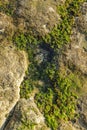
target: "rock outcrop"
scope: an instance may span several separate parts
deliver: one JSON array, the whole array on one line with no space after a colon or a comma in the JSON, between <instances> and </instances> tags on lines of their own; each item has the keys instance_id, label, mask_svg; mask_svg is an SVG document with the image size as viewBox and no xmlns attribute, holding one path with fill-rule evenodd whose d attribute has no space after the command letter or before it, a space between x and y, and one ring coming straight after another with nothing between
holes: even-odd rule
<instances>
[{"instance_id":1,"label":"rock outcrop","mask_svg":"<svg viewBox=\"0 0 87 130\"><path fill-rule=\"evenodd\" d=\"M77 29L74 29L73 32L72 38L72 42L68 45L64 51L65 51L65 53L63 57L65 64L68 64L69 68L73 67L72 66L73 64L74 68L75 68L80 71L84 74L87 74L87 50L86 52L87 46L87 41L84 34L80 33Z\"/></svg>"},{"instance_id":2,"label":"rock outcrop","mask_svg":"<svg viewBox=\"0 0 87 130\"><path fill-rule=\"evenodd\" d=\"M20 99L15 107L14 111L13 112L12 116L5 127L4 130L50 130L45 124L43 115L40 113L35 103L34 104L34 100L31 96L31 98L27 100L23 99Z\"/></svg>"},{"instance_id":3,"label":"rock outcrop","mask_svg":"<svg viewBox=\"0 0 87 130\"><path fill-rule=\"evenodd\" d=\"M59 58L63 59L61 60L63 64L72 70L72 71L76 72L76 71L81 73L81 76L85 77L85 80L81 89L80 95L78 100L77 109L77 114L79 115L78 119L74 120L76 121L69 122L62 124L59 128L59 130L87 130L87 37L86 39L87 35L87 2L83 3L83 4L81 8L81 15L74 20L76 20L75 22L76 28L73 28L72 33L71 39L71 43L64 48L64 54Z\"/></svg>"},{"instance_id":4,"label":"rock outcrop","mask_svg":"<svg viewBox=\"0 0 87 130\"><path fill-rule=\"evenodd\" d=\"M27 68L27 60L26 55L24 51L18 51L13 45L10 40L12 37L14 33L15 28L13 24L12 19L11 17L6 15L6 14L0 12L0 129L3 124L5 120L6 119L8 114L13 108L16 103L19 99L20 96L19 93L20 90L19 87L22 81L25 74L25 72Z\"/></svg>"},{"instance_id":5,"label":"rock outcrop","mask_svg":"<svg viewBox=\"0 0 87 130\"><path fill-rule=\"evenodd\" d=\"M87 93L79 99L77 107L78 108L77 111L78 109L79 118L78 119L73 125L76 129L77 130L87 130Z\"/></svg>"},{"instance_id":6,"label":"rock outcrop","mask_svg":"<svg viewBox=\"0 0 87 130\"><path fill-rule=\"evenodd\" d=\"M47 1L41 0L18 0L16 12L16 14L18 18L19 28L21 23L21 26L22 24L21 28L23 27L25 30L33 32L33 34L37 35L42 36L46 34L52 30L52 28L58 24L60 20L60 17L57 12L57 7L56 9L57 2L56 2L53 0L45 0Z\"/></svg>"},{"instance_id":7,"label":"rock outcrop","mask_svg":"<svg viewBox=\"0 0 87 130\"><path fill-rule=\"evenodd\" d=\"M15 8L13 12L15 13L14 18L5 14L1 12L0 13L0 130L51 130L46 126L44 117L40 112L37 107L34 101L34 97L30 97L29 99L20 99L20 85L24 78L28 63L27 62L26 54L24 51L20 51L16 49L12 42L12 37L14 34L15 30L21 32L26 32L35 35L39 36L43 36L50 32L53 28L53 27L58 25L61 20L61 19L57 11L57 6L58 4L62 4L66 1L64 0L16 0L18 1L13 0L15 4ZM64 68L67 72L67 70L79 72L84 78L85 79L82 88L82 92L77 105L77 113L79 114L79 118L78 119L74 121L64 122L60 124L59 130L87 130L87 75L87 2L84 2L81 8L81 15L75 18L75 25L72 31L71 40L70 44L64 46L64 51L62 54L56 55L57 59L53 61L57 61L57 65L57 66L61 68L66 67ZM37 48L34 54L35 58L35 62L37 62L38 66L42 64L40 63L50 62L51 57L50 55L51 51L49 51L43 48L37 47ZM0 4L3 5L3 3L10 3L10 0L0 0ZM39 80L39 84L40 84L44 83ZM60 63L58 63L59 60Z\"/></svg>"},{"instance_id":8,"label":"rock outcrop","mask_svg":"<svg viewBox=\"0 0 87 130\"><path fill-rule=\"evenodd\" d=\"M68 65L71 69L72 64L73 65L75 70L75 68L80 71L84 74L87 74L87 37L86 39L87 35L87 7L86 9L87 5L87 2L86 2L82 5L81 10L81 15L74 20L76 20L75 22L76 28L73 28L72 33L71 39L71 43L68 45L67 46L64 51L65 55L63 55L63 60L61 60L65 62L65 64L69 64Z\"/></svg>"},{"instance_id":9,"label":"rock outcrop","mask_svg":"<svg viewBox=\"0 0 87 130\"><path fill-rule=\"evenodd\" d=\"M16 103L19 99L20 96L19 93L20 90L19 87L22 81L25 74L25 72L27 68L27 62L25 53L23 51L19 51L15 49L15 47L10 44L9 45L7 41L6 43L0 43L0 127L1 127L5 120L7 115L12 109Z\"/></svg>"},{"instance_id":10,"label":"rock outcrop","mask_svg":"<svg viewBox=\"0 0 87 130\"><path fill-rule=\"evenodd\" d=\"M81 8L81 15L80 16L76 18L76 22L79 30L81 31L79 32L86 33L87 35L87 2L84 2Z\"/></svg>"},{"instance_id":11,"label":"rock outcrop","mask_svg":"<svg viewBox=\"0 0 87 130\"><path fill-rule=\"evenodd\" d=\"M13 24L13 21L11 17L6 15L7 14L5 14L1 12L0 13L0 41L2 41L8 39L8 40L11 39L12 35L13 36L15 28Z\"/></svg>"}]
</instances>

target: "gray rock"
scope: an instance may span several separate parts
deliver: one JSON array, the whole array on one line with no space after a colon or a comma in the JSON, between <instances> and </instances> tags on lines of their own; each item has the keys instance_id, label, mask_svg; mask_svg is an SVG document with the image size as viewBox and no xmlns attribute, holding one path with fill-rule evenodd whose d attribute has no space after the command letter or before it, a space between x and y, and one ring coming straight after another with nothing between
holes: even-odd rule
<instances>
[{"instance_id":1,"label":"gray rock","mask_svg":"<svg viewBox=\"0 0 87 130\"><path fill-rule=\"evenodd\" d=\"M45 124L43 115L40 113L35 103L34 104L34 100L33 97L29 97L31 98L27 100L25 99L20 99L16 105L13 113L12 116L7 124L4 129L5 130L50 130Z\"/></svg>"},{"instance_id":2,"label":"gray rock","mask_svg":"<svg viewBox=\"0 0 87 130\"><path fill-rule=\"evenodd\" d=\"M87 41L84 34L80 33L79 31L75 29L74 31L73 29L73 34L71 40L72 38L72 41L69 46L66 52L66 60L68 64L69 62L69 67L72 63L77 69L78 71L79 69L82 73L87 74L87 50L86 52L87 45Z\"/></svg>"},{"instance_id":3,"label":"gray rock","mask_svg":"<svg viewBox=\"0 0 87 130\"><path fill-rule=\"evenodd\" d=\"M27 68L27 61L25 52L16 50L15 47L7 42L6 43L2 42L4 43L0 43L0 127L1 127L5 120L7 115L8 115L8 114L12 109L16 103L19 99L20 96L19 93L20 90L19 87L22 81L25 74L25 72Z\"/></svg>"},{"instance_id":4,"label":"gray rock","mask_svg":"<svg viewBox=\"0 0 87 130\"><path fill-rule=\"evenodd\" d=\"M11 17L4 14L0 12L0 41L2 41L8 39L8 40L11 39L14 33L15 28L13 24L13 21Z\"/></svg>"},{"instance_id":5,"label":"gray rock","mask_svg":"<svg viewBox=\"0 0 87 130\"><path fill-rule=\"evenodd\" d=\"M71 66L74 66L74 70L75 68L80 71L84 74L87 74L87 40L86 36L87 38L87 32L86 34L87 30L87 7L86 9L87 5L87 2L84 2L81 8L81 14L78 18L77 17L75 22L76 28L73 28L72 30L71 43L66 46L64 52L65 53L62 57L62 62L66 62L64 63L67 64L71 69ZM81 21L78 20L82 19L81 20Z\"/></svg>"},{"instance_id":6,"label":"gray rock","mask_svg":"<svg viewBox=\"0 0 87 130\"><path fill-rule=\"evenodd\" d=\"M16 14L18 18L18 22L19 24L23 23L22 26L23 27L27 30L29 30L30 32L30 29L32 33L33 31L33 34L39 35L41 36L46 34L50 32L51 29L52 31L52 28L58 24L60 20L60 16L58 15L56 6L58 3L56 1L52 0L45 0L47 1L43 0L18 0L16 12ZM23 19L22 21L19 19Z\"/></svg>"},{"instance_id":7,"label":"gray rock","mask_svg":"<svg viewBox=\"0 0 87 130\"><path fill-rule=\"evenodd\" d=\"M80 16L76 18L76 21L78 28L81 32L86 34L87 36L87 2L84 2L81 8L81 15Z\"/></svg>"},{"instance_id":8,"label":"gray rock","mask_svg":"<svg viewBox=\"0 0 87 130\"><path fill-rule=\"evenodd\" d=\"M78 105L77 109L78 107L77 112L79 114L79 118L77 119L75 123L72 124L75 129L78 130L87 130L87 95L84 95L80 97L78 101L78 104L77 107ZM86 92L86 94L87 94L87 93Z\"/></svg>"}]
</instances>

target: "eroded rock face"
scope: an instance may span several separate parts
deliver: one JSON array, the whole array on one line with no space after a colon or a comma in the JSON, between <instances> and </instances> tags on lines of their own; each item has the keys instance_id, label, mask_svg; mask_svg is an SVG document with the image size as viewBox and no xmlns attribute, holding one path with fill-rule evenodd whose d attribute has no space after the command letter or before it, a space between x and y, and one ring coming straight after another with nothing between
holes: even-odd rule
<instances>
[{"instance_id":1,"label":"eroded rock face","mask_svg":"<svg viewBox=\"0 0 87 130\"><path fill-rule=\"evenodd\" d=\"M59 129L60 130L87 130L87 2L83 3L83 4L81 8L81 12L82 14L77 18L76 19L76 28L73 28L72 33L71 39L71 43L64 48L64 53L61 57L63 65L67 66L68 64L68 66L72 71L77 72L79 71L81 74L81 76L85 77L85 82L84 80L81 90L82 91L78 94L80 94L78 101L77 108L77 114L79 114L79 117L75 120L73 122L69 122L61 125Z\"/></svg>"},{"instance_id":2,"label":"eroded rock face","mask_svg":"<svg viewBox=\"0 0 87 130\"><path fill-rule=\"evenodd\" d=\"M71 43L68 45L67 46L65 50L64 50L66 54L64 55L66 56L63 56L65 60L64 60L67 65L68 63L68 65L70 68L73 64L74 70L75 68L80 71L84 74L87 74L87 40L86 36L87 38L87 32L86 34L87 30L87 2L84 2L81 8L81 15L75 19L76 28L75 28L72 30Z\"/></svg>"},{"instance_id":3,"label":"eroded rock face","mask_svg":"<svg viewBox=\"0 0 87 130\"><path fill-rule=\"evenodd\" d=\"M25 70L27 69L27 62L25 53L22 51L17 51L14 46L13 46L7 42L5 43L0 43L0 127L1 127L5 120L7 115L11 110L19 99L20 95L19 97L19 87L22 81L25 74Z\"/></svg>"},{"instance_id":4,"label":"eroded rock face","mask_svg":"<svg viewBox=\"0 0 87 130\"><path fill-rule=\"evenodd\" d=\"M12 22L13 22L11 17L7 16L7 15L0 12L0 41L6 40L7 39L11 39L12 35L13 36L15 28Z\"/></svg>"},{"instance_id":5,"label":"eroded rock face","mask_svg":"<svg viewBox=\"0 0 87 130\"><path fill-rule=\"evenodd\" d=\"M34 33L32 34L41 35L39 36L47 34L51 29L59 23L60 17L57 12L56 8L57 2L56 2L53 0L45 0L47 1L43 0L18 0L16 12L17 17L18 15L19 20L18 20L20 25L21 23L23 28L24 27L26 30L30 30Z\"/></svg>"},{"instance_id":6,"label":"eroded rock face","mask_svg":"<svg viewBox=\"0 0 87 130\"><path fill-rule=\"evenodd\" d=\"M81 33L75 29L74 28L72 38L72 42L68 45L66 50L65 53L66 53L64 57L66 58L64 60L66 64L69 64L67 65L71 68L73 64L74 70L75 68L80 71L84 74L87 74L87 41L84 34Z\"/></svg>"},{"instance_id":7,"label":"eroded rock face","mask_svg":"<svg viewBox=\"0 0 87 130\"><path fill-rule=\"evenodd\" d=\"M75 124L74 123L74 128L75 126L76 130L87 130L87 95L85 95L81 97L78 102L78 108L79 118ZM87 94L87 93L86 92L86 94Z\"/></svg>"},{"instance_id":8,"label":"eroded rock face","mask_svg":"<svg viewBox=\"0 0 87 130\"><path fill-rule=\"evenodd\" d=\"M87 33L87 2L84 2L81 8L81 15L80 16L76 18L76 22L79 30L83 33Z\"/></svg>"},{"instance_id":9,"label":"eroded rock face","mask_svg":"<svg viewBox=\"0 0 87 130\"><path fill-rule=\"evenodd\" d=\"M47 127L44 122L44 118L43 116L39 111L35 103L34 104L34 100L31 96L31 98L27 100L25 99L20 99L16 106L15 107L14 111L11 118L5 127L4 130L18 130L16 129L21 130L51 130L48 128Z\"/></svg>"}]
</instances>

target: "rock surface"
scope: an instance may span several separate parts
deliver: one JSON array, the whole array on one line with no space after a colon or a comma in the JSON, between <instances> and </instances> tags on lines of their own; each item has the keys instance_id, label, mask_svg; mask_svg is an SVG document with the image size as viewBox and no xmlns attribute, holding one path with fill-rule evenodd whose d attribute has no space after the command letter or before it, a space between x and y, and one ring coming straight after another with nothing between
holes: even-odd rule
<instances>
[{"instance_id":1,"label":"rock surface","mask_svg":"<svg viewBox=\"0 0 87 130\"><path fill-rule=\"evenodd\" d=\"M74 67L75 68L80 71L84 74L87 74L87 50L86 52L87 46L87 41L84 34L80 33L78 30L74 29L73 32L72 38L72 42L68 45L65 51L65 57L64 55L65 59L64 60L66 64L69 64L67 65L71 68L72 63Z\"/></svg>"},{"instance_id":2,"label":"rock surface","mask_svg":"<svg viewBox=\"0 0 87 130\"><path fill-rule=\"evenodd\" d=\"M6 39L11 39L12 35L13 36L15 28L12 22L13 22L11 17L6 15L6 14L0 12L0 41L2 41Z\"/></svg>"},{"instance_id":3,"label":"rock surface","mask_svg":"<svg viewBox=\"0 0 87 130\"><path fill-rule=\"evenodd\" d=\"M19 99L20 96L19 93L20 90L19 87L22 81L25 74L25 70L27 69L27 62L25 54L23 51L17 51L10 43L9 45L7 41L6 43L0 43L0 127L1 127L5 120L7 115L11 110Z\"/></svg>"},{"instance_id":4,"label":"rock surface","mask_svg":"<svg viewBox=\"0 0 87 130\"><path fill-rule=\"evenodd\" d=\"M87 37L86 39L87 35L87 2L86 2L84 3L83 4L81 8L81 13L83 14L77 18L76 19L76 28L73 28L72 33L73 31L71 38L71 43L64 48L64 54L60 57L62 60L62 64L63 62L65 66L69 65L67 66L73 71L77 71L81 72L81 75L86 75L82 77L85 77L86 81L86 82L83 83L82 89L80 94L82 94L78 100L77 109L77 113L79 114L79 118L74 122L70 122L64 123L59 127L59 130L87 130Z\"/></svg>"},{"instance_id":5,"label":"rock surface","mask_svg":"<svg viewBox=\"0 0 87 130\"><path fill-rule=\"evenodd\" d=\"M11 118L5 127L4 130L49 130L51 129L47 128L45 124L43 115L40 113L35 103L34 104L34 100L31 96L31 98L27 100L23 99L20 99L15 107L14 111Z\"/></svg>"},{"instance_id":6,"label":"rock surface","mask_svg":"<svg viewBox=\"0 0 87 130\"><path fill-rule=\"evenodd\" d=\"M0 12L0 129L4 122L7 117L8 113L12 110L14 106L19 99L20 96L19 93L20 90L19 87L22 81L25 74L25 72L27 68L27 60L25 52L21 51L18 51L13 45L10 41L14 33L15 28L13 24L13 21L11 17L6 15L6 14ZM8 1L4 1L2 2L6 2Z\"/></svg>"},{"instance_id":7,"label":"rock surface","mask_svg":"<svg viewBox=\"0 0 87 130\"><path fill-rule=\"evenodd\" d=\"M22 27L26 29L27 31L31 30L33 33L34 34L39 35L41 36L46 34L55 26L59 23L60 19L60 17L57 12L56 8L57 2L56 2L53 0L45 0L47 1L41 0L18 0L16 12L17 17L18 15L18 20L19 24L22 24Z\"/></svg>"},{"instance_id":8,"label":"rock surface","mask_svg":"<svg viewBox=\"0 0 87 130\"><path fill-rule=\"evenodd\" d=\"M78 109L79 119L76 121L77 122L72 125L77 129L75 130L87 130L87 92L86 95L83 96L79 99L78 104Z\"/></svg>"},{"instance_id":9,"label":"rock surface","mask_svg":"<svg viewBox=\"0 0 87 130\"><path fill-rule=\"evenodd\" d=\"M66 65L67 63L70 68L73 63L74 68L75 68L80 71L84 74L87 74L87 40L86 36L87 38L87 32L86 34L87 30L87 7L86 9L87 5L87 2L85 2L82 6L81 11L81 15L77 18L76 19L76 23L75 21L76 27L77 28L73 28L72 33L71 39L71 43L68 45L67 46L64 51L65 53L65 55L63 55L63 60L65 63Z\"/></svg>"},{"instance_id":10,"label":"rock surface","mask_svg":"<svg viewBox=\"0 0 87 130\"><path fill-rule=\"evenodd\" d=\"M84 2L81 8L81 15L80 16L76 18L76 22L79 30L83 33L87 33L87 2Z\"/></svg>"},{"instance_id":11,"label":"rock surface","mask_svg":"<svg viewBox=\"0 0 87 130\"><path fill-rule=\"evenodd\" d=\"M13 24L13 20L11 16L7 16L7 15L0 12L0 130L49 130L45 124L45 121L43 116L39 111L32 97L31 98L27 100L23 99L19 99L20 97L19 93L20 91L19 87L22 81L25 74L25 72L27 68L27 61L25 52L22 51L18 51L9 41L12 37L14 33L15 28L26 32L26 31L36 35L43 36L51 31L53 27L57 25L60 21L61 20L59 14L58 16L56 5L65 2L65 0L18 0L16 4L16 11L15 9L16 19L14 15L14 18L16 22L18 22L17 28ZM64 52L60 59L64 66L68 66L72 71L80 71L82 75L85 75L86 80L87 78L87 2L86 2L82 5L81 10L81 15L75 19L76 23L75 25L76 25L72 32L73 32L71 38L71 43L64 48ZM80 117L76 122L69 122L65 123L63 122L61 126L60 125L59 130L87 130L87 85L87 81L85 81L83 87L83 93L86 94L84 97L84 95L79 99L77 112L79 113ZM39 66L42 62L47 62L49 55L49 51L43 49L39 49L35 54L35 59ZM0 0L0 4L2 4L9 1L10 3L10 0ZM9 112L13 109L12 114L11 112L10 119L8 116Z\"/></svg>"},{"instance_id":12,"label":"rock surface","mask_svg":"<svg viewBox=\"0 0 87 130\"><path fill-rule=\"evenodd\" d=\"M81 97L78 101L77 110L78 112L77 113L79 114L79 118L73 123L70 122L64 123L60 126L59 130L87 130L87 95L85 95Z\"/></svg>"}]
</instances>

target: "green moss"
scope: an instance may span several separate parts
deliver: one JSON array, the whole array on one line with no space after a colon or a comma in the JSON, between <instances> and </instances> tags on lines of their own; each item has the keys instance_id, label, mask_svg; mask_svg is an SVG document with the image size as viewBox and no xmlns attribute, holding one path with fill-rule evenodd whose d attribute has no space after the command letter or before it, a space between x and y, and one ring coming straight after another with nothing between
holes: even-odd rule
<instances>
[{"instance_id":1,"label":"green moss","mask_svg":"<svg viewBox=\"0 0 87 130\"><path fill-rule=\"evenodd\" d=\"M52 32L45 36L43 39L45 43L50 44L51 47L54 48L55 51L57 48L60 48L64 45L70 42L70 36L72 32L72 28L74 24L74 17L78 16L80 13L80 5L86 0L66 0L65 4L62 6L58 6L58 13L59 13L61 17L61 21L59 25L58 26L53 28Z\"/></svg>"},{"instance_id":2,"label":"green moss","mask_svg":"<svg viewBox=\"0 0 87 130\"><path fill-rule=\"evenodd\" d=\"M79 82L78 84L76 79L75 81L76 76L78 78L77 76L72 73L68 74L69 75L64 75L61 73L58 72L60 71L55 70L55 73L53 74L49 72L54 72L53 68L50 68L48 71L48 75L51 81L50 87L48 87L45 91L44 93L44 91L37 94L35 98L36 98L36 101L38 106L40 110L44 115L46 119L47 125L53 129L51 130L56 130L58 128L58 124L59 125L61 120L71 120L75 118L76 116L76 111L75 113L76 105L77 94L76 89L81 86L79 86ZM80 80L79 78L78 80ZM55 76L52 76L53 75Z\"/></svg>"},{"instance_id":3,"label":"green moss","mask_svg":"<svg viewBox=\"0 0 87 130\"><path fill-rule=\"evenodd\" d=\"M13 16L14 12L14 7L15 9L13 2L12 4L12 0L10 3L2 2L0 2L0 12L2 12L6 14L6 15Z\"/></svg>"},{"instance_id":4,"label":"green moss","mask_svg":"<svg viewBox=\"0 0 87 130\"><path fill-rule=\"evenodd\" d=\"M34 127L35 125L32 121L28 120L24 120L23 122L22 120L22 125L18 128L16 129L19 130L34 130Z\"/></svg>"}]
</instances>

